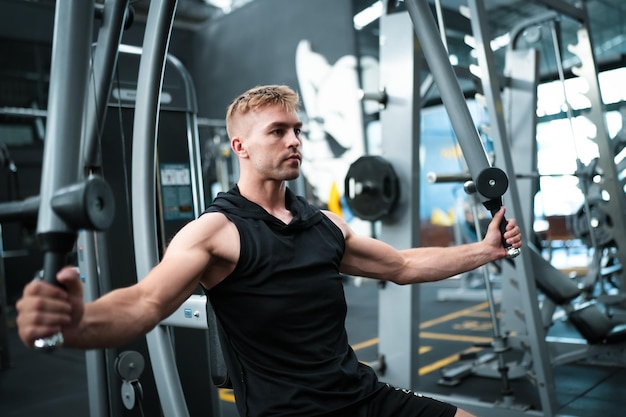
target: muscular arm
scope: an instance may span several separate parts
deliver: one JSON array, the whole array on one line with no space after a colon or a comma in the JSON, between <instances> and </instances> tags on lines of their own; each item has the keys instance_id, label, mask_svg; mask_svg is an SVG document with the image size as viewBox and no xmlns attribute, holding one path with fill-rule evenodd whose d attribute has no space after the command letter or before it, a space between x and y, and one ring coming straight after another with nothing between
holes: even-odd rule
<instances>
[{"instance_id":1,"label":"muscular arm","mask_svg":"<svg viewBox=\"0 0 626 417\"><path fill-rule=\"evenodd\" d=\"M90 303L83 305L81 283L75 270L68 267L58 274L58 280L66 286L67 292L43 282L33 282L25 287L23 296L18 303L18 326L21 339L29 347L35 339L63 331L66 346L81 348L98 348L118 346L129 342L143 335L172 313L196 288L200 282L207 287L213 286L228 274L238 255L238 240L233 238L236 229L223 215L215 213L205 215L185 226L172 240L161 262L145 277L135 285L115 290Z\"/></svg>"},{"instance_id":2,"label":"muscular arm","mask_svg":"<svg viewBox=\"0 0 626 417\"><path fill-rule=\"evenodd\" d=\"M490 224L486 237L480 242L450 247L424 247L408 249L399 251L382 241L354 234L343 220L333 214L327 214L344 232L346 244L346 249L341 267L341 272L353 275L392 281L398 284L406 284L441 280L478 267L487 263L506 256L506 250L502 247L500 234L498 226L504 214L504 210L500 210ZM505 236L507 242L515 247L521 247L521 236L515 221L511 220L508 224Z\"/></svg>"},{"instance_id":3,"label":"muscular arm","mask_svg":"<svg viewBox=\"0 0 626 417\"><path fill-rule=\"evenodd\" d=\"M114 290L95 301L85 305L83 317L78 327L65 329L65 339L75 347L88 348L106 345L118 346L129 342L145 334L175 310L195 289L206 264L207 253L197 248L191 248L187 251L177 250L168 251L162 262L155 267L146 277L137 284L129 287Z\"/></svg>"}]
</instances>

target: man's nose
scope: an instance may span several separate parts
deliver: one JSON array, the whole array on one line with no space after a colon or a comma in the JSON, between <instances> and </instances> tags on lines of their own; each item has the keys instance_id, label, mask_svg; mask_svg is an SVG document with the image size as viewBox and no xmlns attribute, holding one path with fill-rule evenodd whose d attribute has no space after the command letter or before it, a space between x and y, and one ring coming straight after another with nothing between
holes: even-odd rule
<instances>
[{"instance_id":1,"label":"man's nose","mask_svg":"<svg viewBox=\"0 0 626 417\"><path fill-rule=\"evenodd\" d=\"M299 147L301 144L301 138L296 133L292 131L288 136L288 143L289 147Z\"/></svg>"}]
</instances>

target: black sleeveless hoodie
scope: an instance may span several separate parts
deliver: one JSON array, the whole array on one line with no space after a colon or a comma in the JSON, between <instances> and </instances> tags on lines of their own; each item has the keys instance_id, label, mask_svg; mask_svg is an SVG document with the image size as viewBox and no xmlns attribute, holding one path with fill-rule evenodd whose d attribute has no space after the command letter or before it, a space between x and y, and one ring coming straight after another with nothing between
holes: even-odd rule
<instances>
[{"instance_id":1,"label":"black sleeveless hoodie","mask_svg":"<svg viewBox=\"0 0 626 417\"><path fill-rule=\"evenodd\" d=\"M365 398L375 390L377 378L372 369L360 363L348 343L345 327L346 305L339 267L345 247L343 235L339 228L316 208L287 189L286 204L294 216L289 225L267 213L263 208L241 196L236 187L226 193L219 193L206 212L222 212L237 227L240 237L240 258L232 274L207 293L221 327L220 337L228 370L232 381L238 410L241 416L261 417L270 416L320 416L353 404Z\"/></svg>"}]
</instances>

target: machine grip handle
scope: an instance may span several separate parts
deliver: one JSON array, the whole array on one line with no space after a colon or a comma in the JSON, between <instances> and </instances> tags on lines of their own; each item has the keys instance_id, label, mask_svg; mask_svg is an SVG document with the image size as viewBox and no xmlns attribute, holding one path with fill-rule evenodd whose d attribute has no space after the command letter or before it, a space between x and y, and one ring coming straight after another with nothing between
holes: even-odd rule
<instances>
[{"instance_id":1,"label":"machine grip handle","mask_svg":"<svg viewBox=\"0 0 626 417\"><path fill-rule=\"evenodd\" d=\"M57 272L61 270L65 264L65 253L49 251L44 254L44 265L43 269L39 271L36 277L48 283L64 288L62 284L57 281L56 276ZM35 340L33 345L34 349L49 352L54 351L55 349L63 346L64 340L62 333L58 332L52 336Z\"/></svg>"},{"instance_id":2,"label":"machine grip handle","mask_svg":"<svg viewBox=\"0 0 626 417\"><path fill-rule=\"evenodd\" d=\"M40 272L40 278L44 281L51 284L55 285L61 288L64 288L64 286L58 282L56 276L59 271L65 266L66 254L59 252L49 251L44 254L43 264L43 268Z\"/></svg>"},{"instance_id":3,"label":"machine grip handle","mask_svg":"<svg viewBox=\"0 0 626 417\"><path fill-rule=\"evenodd\" d=\"M473 189L482 196L488 198L483 203L484 207L488 209L493 217L499 211L502 205L502 196L508 188L508 179L505 172L496 167L489 167L481 171L473 185ZM508 222L504 216L499 226L502 237L502 243L507 251L507 258L511 259L516 257L521 253L521 249L513 247L507 244L503 236L506 231ZM469 186L466 184L466 192Z\"/></svg>"},{"instance_id":4,"label":"machine grip handle","mask_svg":"<svg viewBox=\"0 0 626 417\"><path fill-rule=\"evenodd\" d=\"M508 223L507 219L503 216L502 220L499 225L499 229L502 236L502 243L503 247L507 250L507 258L512 259L518 256L521 252L521 248L516 248L508 244L507 243L504 237ZM501 204L498 205L494 204L492 208L492 206L486 202L484 204L489 211L490 211L493 217L500 210Z\"/></svg>"},{"instance_id":5,"label":"machine grip handle","mask_svg":"<svg viewBox=\"0 0 626 417\"><path fill-rule=\"evenodd\" d=\"M520 248L516 248L506 243L504 237L502 237L502 243L505 248L507 251L507 258L512 259L516 257L521 253L521 249ZM504 216L499 226L500 231L502 235L503 236L506 231L506 229L508 222Z\"/></svg>"}]
</instances>

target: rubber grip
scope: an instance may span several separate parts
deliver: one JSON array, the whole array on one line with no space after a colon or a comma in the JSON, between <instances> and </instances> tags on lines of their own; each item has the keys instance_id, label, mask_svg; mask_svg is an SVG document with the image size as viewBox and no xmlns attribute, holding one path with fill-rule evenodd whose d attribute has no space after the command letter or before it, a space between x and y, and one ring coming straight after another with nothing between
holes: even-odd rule
<instances>
[{"instance_id":1,"label":"rubber grip","mask_svg":"<svg viewBox=\"0 0 626 417\"><path fill-rule=\"evenodd\" d=\"M43 274L42 279L46 282L55 285L59 287L64 288L64 286L58 282L56 276L59 271L65 266L66 257L65 253L49 251L44 254L43 265Z\"/></svg>"},{"instance_id":2,"label":"rubber grip","mask_svg":"<svg viewBox=\"0 0 626 417\"><path fill-rule=\"evenodd\" d=\"M45 282L55 285L61 288L65 288L56 278L57 273L65 266L65 253L49 251L44 254L43 269L40 273L39 277ZM37 339L33 344L33 348L41 351L50 352L56 350L56 348L63 346L64 340L62 333L58 331L58 333L49 337Z\"/></svg>"},{"instance_id":3,"label":"rubber grip","mask_svg":"<svg viewBox=\"0 0 626 417\"><path fill-rule=\"evenodd\" d=\"M521 253L521 249L517 248L507 244L504 237L508 223L507 219L503 216L502 220L499 225L499 229L501 234L501 238L503 247L507 250L507 258L511 259L516 257ZM483 206L490 212L492 216L495 216L502 206L502 198L494 198L483 202Z\"/></svg>"},{"instance_id":4,"label":"rubber grip","mask_svg":"<svg viewBox=\"0 0 626 417\"><path fill-rule=\"evenodd\" d=\"M503 247L507 250L507 258L511 259L516 257L521 253L521 249L515 248L507 243L504 237L508 223L507 218L503 217L499 225L499 229L501 234L501 238Z\"/></svg>"}]
</instances>

